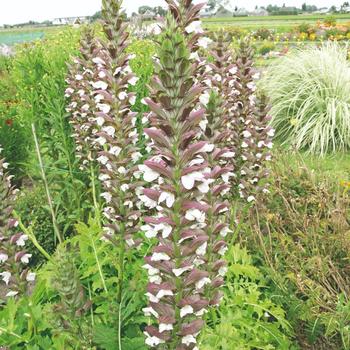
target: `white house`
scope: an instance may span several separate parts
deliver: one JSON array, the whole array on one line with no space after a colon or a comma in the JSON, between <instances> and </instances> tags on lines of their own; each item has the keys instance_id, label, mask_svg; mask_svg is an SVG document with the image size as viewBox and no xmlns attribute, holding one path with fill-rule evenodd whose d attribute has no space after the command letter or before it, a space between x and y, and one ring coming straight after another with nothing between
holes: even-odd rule
<instances>
[{"instance_id":1,"label":"white house","mask_svg":"<svg viewBox=\"0 0 350 350\"><path fill-rule=\"evenodd\" d=\"M80 24L89 23L90 19L88 16L81 16L77 17L68 17L56 18L52 21L53 25L71 25Z\"/></svg>"}]
</instances>

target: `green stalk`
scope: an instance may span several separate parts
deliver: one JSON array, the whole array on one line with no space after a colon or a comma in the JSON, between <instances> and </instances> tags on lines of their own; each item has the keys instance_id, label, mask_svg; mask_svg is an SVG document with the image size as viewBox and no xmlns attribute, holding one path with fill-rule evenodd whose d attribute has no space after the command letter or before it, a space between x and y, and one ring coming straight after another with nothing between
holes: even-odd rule
<instances>
[{"instance_id":1,"label":"green stalk","mask_svg":"<svg viewBox=\"0 0 350 350\"><path fill-rule=\"evenodd\" d=\"M33 244L44 257L49 261L51 260L51 256L50 255L40 244L37 240L31 228L26 228L23 224L19 215L14 211L13 213L15 218L18 220L19 226L23 232L24 233L27 235L32 242Z\"/></svg>"},{"instance_id":2,"label":"green stalk","mask_svg":"<svg viewBox=\"0 0 350 350\"><path fill-rule=\"evenodd\" d=\"M58 239L59 243L63 243L63 239L59 230L56 217L53 206L53 204L48 184L46 176L44 169L44 166L43 161L41 155L40 148L37 137L34 123L32 123L32 131L35 143L36 150L39 163L42 177L44 184L47 196L48 203L50 208L55 236Z\"/></svg>"},{"instance_id":3,"label":"green stalk","mask_svg":"<svg viewBox=\"0 0 350 350\"><path fill-rule=\"evenodd\" d=\"M95 212L95 216L97 221L100 227L101 225L100 207L97 200L96 189L96 180L95 173L93 165L91 165L90 170L91 178L92 190L92 194Z\"/></svg>"}]
</instances>

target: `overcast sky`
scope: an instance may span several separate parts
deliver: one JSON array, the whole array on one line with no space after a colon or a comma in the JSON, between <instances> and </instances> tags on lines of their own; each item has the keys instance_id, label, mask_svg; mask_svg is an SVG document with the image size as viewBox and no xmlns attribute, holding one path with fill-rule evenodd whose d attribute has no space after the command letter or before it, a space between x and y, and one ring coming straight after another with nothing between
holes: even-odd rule
<instances>
[{"instance_id":1,"label":"overcast sky","mask_svg":"<svg viewBox=\"0 0 350 350\"><path fill-rule=\"evenodd\" d=\"M81 16L92 15L101 8L101 0L0 0L0 25L7 24L14 24L24 22L31 20L38 21L51 20L57 17L74 16ZM284 2L288 6L296 6L300 7L306 0L231 0L232 6L244 7L253 9L256 5L261 6L265 6L271 3L272 4L282 5ZM165 0L125 0L124 3L128 13L137 12L138 7L144 5L154 6L165 5ZM307 3L316 5L320 7L342 4L345 1L333 0L308 0ZM196 1L201 2L200 0Z\"/></svg>"}]
</instances>

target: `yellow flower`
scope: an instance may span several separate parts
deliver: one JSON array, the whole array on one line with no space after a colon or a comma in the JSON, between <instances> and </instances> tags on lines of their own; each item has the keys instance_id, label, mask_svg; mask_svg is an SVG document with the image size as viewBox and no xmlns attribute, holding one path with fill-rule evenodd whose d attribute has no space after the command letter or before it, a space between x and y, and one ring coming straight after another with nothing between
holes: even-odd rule
<instances>
[{"instance_id":1,"label":"yellow flower","mask_svg":"<svg viewBox=\"0 0 350 350\"><path fill-rule=\"evenodd\" d=\"M296 118L292 118L290 121L290 123L292 126L296 126L298 124L298 120Z\"/></svg>"}]
</instances>

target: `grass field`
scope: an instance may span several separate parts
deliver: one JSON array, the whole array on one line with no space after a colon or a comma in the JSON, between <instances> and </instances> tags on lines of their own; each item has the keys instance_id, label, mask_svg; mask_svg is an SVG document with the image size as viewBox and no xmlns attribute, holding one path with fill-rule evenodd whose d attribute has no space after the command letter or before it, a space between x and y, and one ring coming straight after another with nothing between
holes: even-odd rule
<instances>
[{"instance_id":1,"label":"grass field","mask_svg":"<svg viewBox=\"0 0 350 350\"><path fill-rule=\"evenodd\" d=\"M274 29L280 32L288 31L294 27L303 23L316 24L316 21L323 20L328 16L324 15L296 15L294 16L269 16L263 17L259 16L239 17L210 18L205 19L203 20L205 27L218 27L229 26L240 27L251 30L264 27L265 28ZM340 14L335 16L338 23L343 23L350 22L350 14Z\"/></svg>"}]
</instances>

